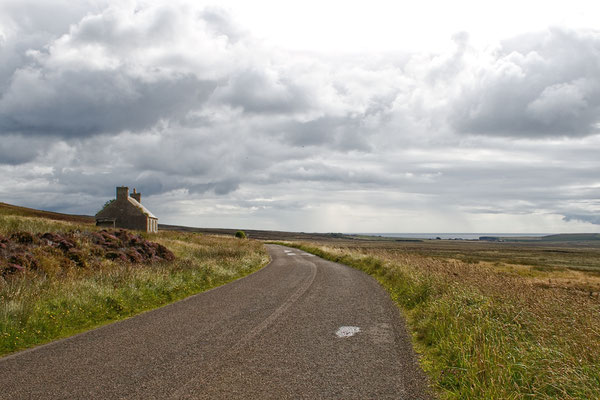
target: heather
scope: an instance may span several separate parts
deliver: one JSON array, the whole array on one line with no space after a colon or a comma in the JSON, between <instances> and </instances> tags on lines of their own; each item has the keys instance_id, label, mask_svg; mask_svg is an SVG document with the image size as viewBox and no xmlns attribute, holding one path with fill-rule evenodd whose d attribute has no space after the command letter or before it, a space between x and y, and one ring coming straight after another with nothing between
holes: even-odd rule
<instances>
[{"instance_id":1,"label":"heather","mask_svg":"<svg viewBox=\"0 0 600 400\"><path fill-rule=\"evenodd\" d=\"M44 276L52 276L58 273L63 273L73 268L97 268L101 266L103 260L116 260L127 263L151 263L161 261L171 261L175 258L174 254L163 245L148 240L139 235L120 228L120 230L102 230L98 232L82 231L74 231L62 233L56 233L50 232L33 234L26 231L17 231L6 237L0 234L0 275L7 278L18 273L39 273Z\"/></svg>"},{"instance_id":2,"label":"heather","mask_svg":"<svg viewBox=\"0 0 600 400\"><path fill-rule=\"evenodd\" d=\"M266 264L268 256L261 242L193 233L173 232L160 232L156 234L140 234L125 230L98 230L93 225L11 215L0 215L0 354L5 354L70 335L155 308L226 283L255 271Z\"/></svg>"}]
</instances>

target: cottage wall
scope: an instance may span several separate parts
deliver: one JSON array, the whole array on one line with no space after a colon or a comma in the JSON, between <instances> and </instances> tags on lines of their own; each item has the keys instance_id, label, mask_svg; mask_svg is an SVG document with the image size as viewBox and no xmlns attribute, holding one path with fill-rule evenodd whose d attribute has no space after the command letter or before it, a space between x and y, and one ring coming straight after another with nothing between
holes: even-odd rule
<instances>
[{"instance_id":1,"label":"cottage wall","mask_svg":"<svg viewBox=\"0 0 600 400\"><path fill-rule=\"evenodd\" d=\"M148 225L147 220L150 220L147 216L140 212L141 211L126 199L118 198L106 207L96 215L96 219L109 218L115 219L115 227L120 228L139 230L148 231Z\"/></svg>"},{"instance_id":2,"label":"cottage wall","mask_svg":"<svg viewBox=\"0 0 600 400\"><path fill-rule=\"evenodd\" d=\"M96 221L108 219L115 220L114 225L117 228L132 229L149 232L156 232L158 227L158 222L155 218L151 218L145 214L137 207L129 201L129 189L125 186L121 187L117 187L117 195L116 199L97 214L96 213ZM138 197L139 193L134 194ZM153 229L154 225L157 228ZM156 221L154 224L152 221Z\"/></svg>"},{"instance_id":3,"label":"cottage wall","mask_svg":"<svg viewBox=\"0 0 600 400\"><path fill-rule=\"evenodd\" d=\"M158 220L155 218L147 218L147 232L158 232Z\"/></svg>"}]
</instances>

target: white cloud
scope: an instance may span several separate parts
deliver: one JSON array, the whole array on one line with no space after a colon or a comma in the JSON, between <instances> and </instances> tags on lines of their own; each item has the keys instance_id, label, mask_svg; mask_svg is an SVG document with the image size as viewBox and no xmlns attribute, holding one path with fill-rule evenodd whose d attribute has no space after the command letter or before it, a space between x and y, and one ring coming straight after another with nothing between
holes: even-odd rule
<instances>
[{"instance_id":1,"label":"white cloud","mask_svg":"<svg viewBox=\"0 0 600 400\"><path fill-rule=\"evenodd\" d=\"M471 76L463 82L458 81L459 89L450 117L453 127L459 132L475 134L522 137L583 136L598 133L597 126L600 107L600 63L596 55L600 52L600 31L576 31L554 28L535 35L526 35L507 41L490 56L486 62L466 71Z\"/></svg>"},{"instance_id":2,"label":"white cloud","mask_svg":"<svg viewBox=\"0 0 600 400\"><path fill-rule=\"evenodd\" d=\"M480 48L474 35L463 32L447 36L445 52L326 54L277 49L258 39L220 8L199 6L189 2L133 2L105 4L92 2L50 24L43 8L31 13L13 3L4 9L1 53L8 60L0 70L0 172L9 178L0 183L0 194L5 201L62 211L93 214L123 184L137 187L144 195L143 201L165 222L209 226L332 231L514 230L540 231L548 229L595 230L598 191L597 162L600 68L596 55L600 52L600 33L591 30L554 28L504 41L496 47Z\"/></svg>"}]
</instances>

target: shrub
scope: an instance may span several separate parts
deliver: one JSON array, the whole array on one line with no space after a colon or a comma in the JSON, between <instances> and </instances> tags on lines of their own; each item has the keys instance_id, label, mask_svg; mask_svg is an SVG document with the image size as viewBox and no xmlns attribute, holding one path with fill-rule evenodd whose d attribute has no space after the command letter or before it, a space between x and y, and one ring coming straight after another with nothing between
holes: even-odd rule
<instances>
[{"instance_id":1,"label":"shrub","mask_svg":"<svg viewBox=\"0 0 600 400\"><path fill-rule=\"evenodd\" d=\"M244 231L240 230L239 230L235 233L235 237L238 238L243 239L247 238L247 236Z\"/></svg>"}]
</instances>

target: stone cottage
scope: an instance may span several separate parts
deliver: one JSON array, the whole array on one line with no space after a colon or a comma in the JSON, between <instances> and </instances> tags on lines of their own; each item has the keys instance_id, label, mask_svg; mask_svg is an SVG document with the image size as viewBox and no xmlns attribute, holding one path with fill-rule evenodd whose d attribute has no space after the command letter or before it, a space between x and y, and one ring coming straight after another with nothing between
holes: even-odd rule
<instances>
[{"instance_id":1,"label":"stone cottage","mask_svg":"<svg viewBox=\"0 0 600 400\"><path fill-rule=\"evenodd\" d=\"M137 230L149 232L158 232L158 219L147 209L141 203L141 194L134 189L130 196L128 187L123 186L116 188L116 199L109 203L100 211L95 216L97 226L108 227L113 227Z\"/></svg>"}]
</instances>

